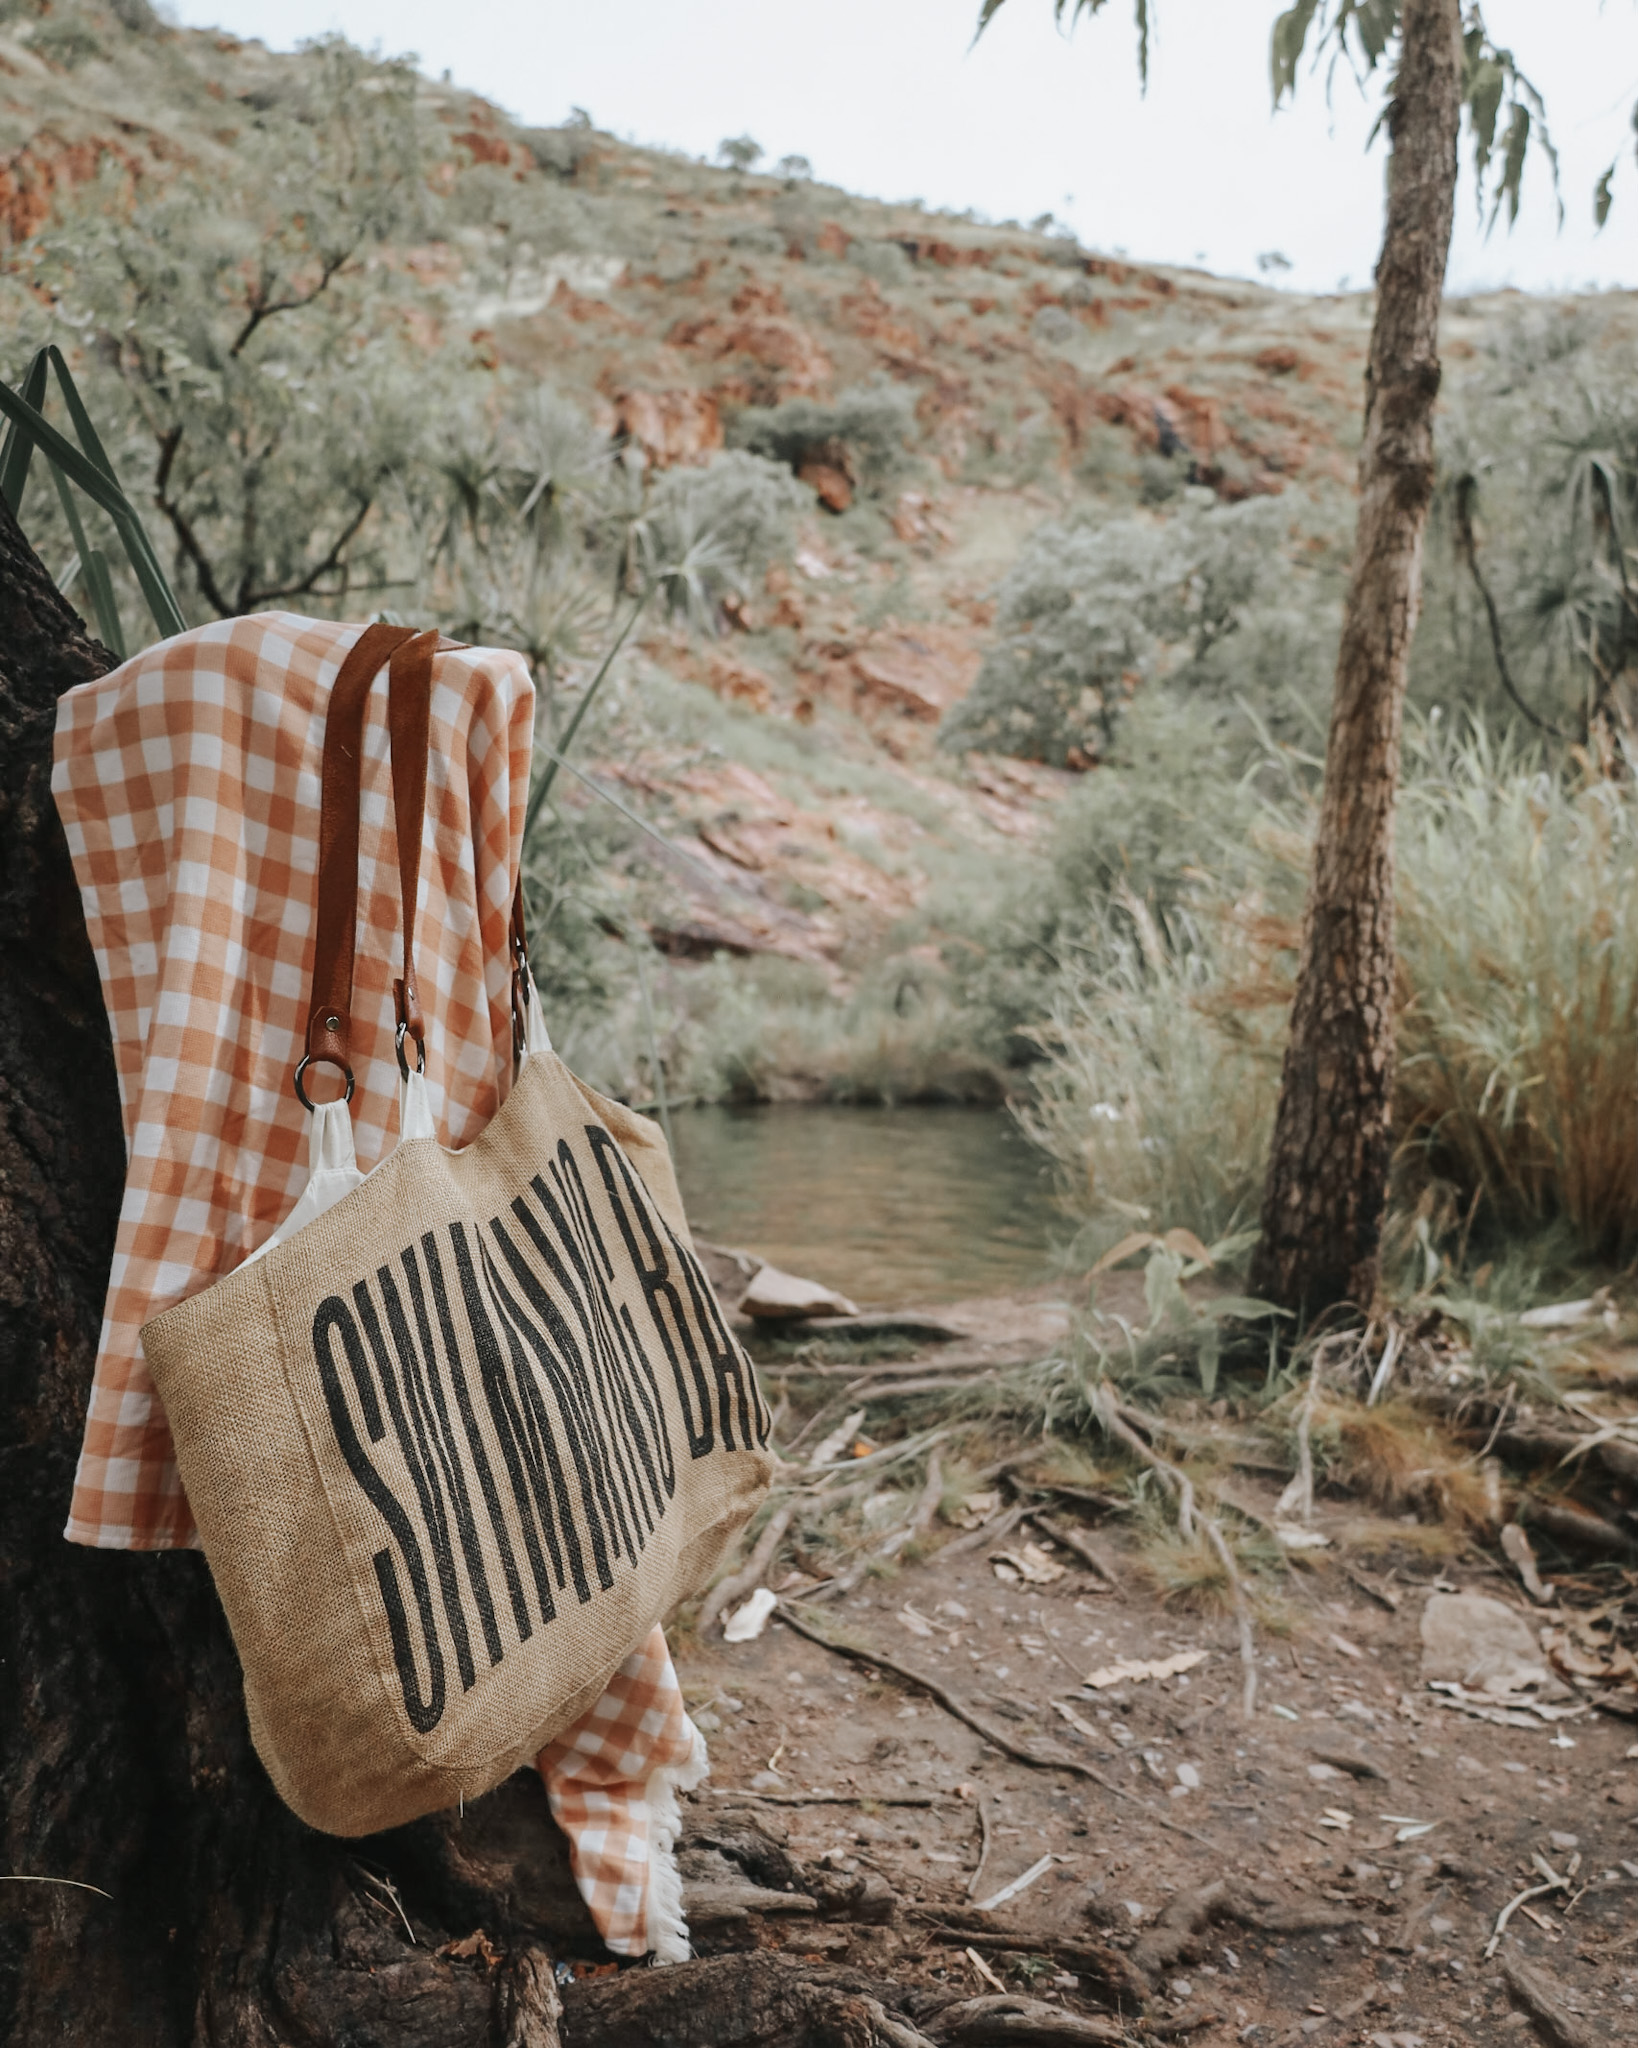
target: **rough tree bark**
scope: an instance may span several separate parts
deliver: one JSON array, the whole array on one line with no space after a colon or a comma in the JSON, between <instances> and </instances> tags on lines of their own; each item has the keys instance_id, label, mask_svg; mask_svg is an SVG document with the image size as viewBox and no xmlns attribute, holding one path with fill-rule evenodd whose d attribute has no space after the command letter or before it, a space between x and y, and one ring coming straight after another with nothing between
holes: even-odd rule
<instances>
[{"instance_id":1,"label":"rough tree bark","mask_svg":"<svg viewBox=\"0 0 1638 2048\"><path fill-rule=\"evenodd\" d=\"M84 1415L126 1161L104 1005L49 781L56 697L113 665L62 598L0 501L0 1416L0 1795L6 1838L0 1882L0 2039L22 2048L109 2041L125 2048L559 2048L656 2039L907 2048L922 2037L889 2015L900 1994L842 1972L804 1971L753 1953L587 1982L567 1991L560 2020L552 1957L608 1960L572 1879L538 1776L523 1772L480 1802L359 1843L315 1835L280 1804L249 1743L237 1660L203 1560L198 1554L113 1554L68 1545L61 1536ZM805 1881L774 1841L749 1821L728 1833L719 1812L701 1838L764 1887Z\"/></svg>"},{"instance_id":2,"label":"rough tree bark","mask_svg":"<svg viewBox=\"0 0 1638 2048\"><path fill-rule=\"evenodd\" d=\"M1282 1084L1251 1284L1256 1293L1309 1318L1348 1302L1367 1308L1375 1292L1390 1159L1394 986L1394 817L1408 658L1420 603L1423 537L1434 482L1433 413L1440 382L1437 329L1455 200L1462 64L1459 0L1403 0L1399 69L1386 120L1391 138L1386 221L1367 374L1358 525L1336 674L1321 809Z\"/></svg>"}]
</instances>

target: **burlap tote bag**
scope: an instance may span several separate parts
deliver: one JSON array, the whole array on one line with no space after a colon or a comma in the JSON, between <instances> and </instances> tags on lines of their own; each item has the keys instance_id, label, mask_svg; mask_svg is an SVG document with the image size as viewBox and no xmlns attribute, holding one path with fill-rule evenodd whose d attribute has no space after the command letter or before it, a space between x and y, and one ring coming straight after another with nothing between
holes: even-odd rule
<instances>
[{"instance_id":1,"label":"burlap tote bag","mask_svg":"<svg viewBox=\"0 0 1638 2048\"><path fill-rule=\"evenodd\" d=\"M276 1242L242 1267L145 1325L144 1347L175 1441L179 1470L242 1662L251 1735L280 1795L310 1825L345 1836L382 1830L490 1789L595 1704L615 1669L677 1601L699 1589L768 1486L769 1420L750 1363L732 1336L692 1248L667 1150L654 1126L581 1084L548 1047L529 979L520 908L513 911L514 1035L521 1064L508 1099L475 1142L457 1153L437 1144L420 1076L426 1057L412 958L435 638L376 626L352 649L333 687L325 739L314 995L297 1092L317 1064L339 1070L348 1096L316 1107L312 1185ZM352 1166L348 1048L356 915L360 741L370 684L390 652L389 725L404 926L404 974L397 995L402 1124L396 1148L365 1178Z\"/></svg>"}]
</instances>

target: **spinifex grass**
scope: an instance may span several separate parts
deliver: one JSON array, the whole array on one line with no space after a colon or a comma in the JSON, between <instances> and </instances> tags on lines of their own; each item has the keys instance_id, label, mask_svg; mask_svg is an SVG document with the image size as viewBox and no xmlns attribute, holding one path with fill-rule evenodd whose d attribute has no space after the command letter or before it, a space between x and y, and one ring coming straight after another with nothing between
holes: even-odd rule
<instances>
[{"instance_id":1,"label":"spinifex grass","mask_svg":"<svg viewBox=\"0 0 1638 2048\"><path fill-rule=\"evenodd\" d=\"M1477 724L1456 741L1431 728L1410 747L1399 844L1400 968L1393 1202L1422 1287L1432 1284L1442 1265L1503 1258L1523 1241L1551 1241L1557 1264L1616 1264L1638 1245L1638 797L1629 783L1543 772L1532 759L1496 745ZM1287 800L1271 805L1230 879L1202 876L1164 934L1134 909L1135 940L1110 965L1066 971L1058 995L1047 1075L1027 1127L1059 1163L1068 1200L1107 1242L1140 1221L1157 1231L1182 1224L1209 1242L1255 1219L1277 1086L1294 949L1306 817Z\"/></svg>"}]
</instances>

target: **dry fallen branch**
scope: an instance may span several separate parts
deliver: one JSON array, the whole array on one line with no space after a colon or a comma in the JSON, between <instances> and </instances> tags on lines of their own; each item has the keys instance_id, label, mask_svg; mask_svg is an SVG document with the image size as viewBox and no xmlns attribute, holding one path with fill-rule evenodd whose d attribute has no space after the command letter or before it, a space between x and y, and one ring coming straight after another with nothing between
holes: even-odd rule
<instances>
[{"instance_id":1,"label":"dry fallen branch","mask_svg":"<svg viewBox=\"0 0 1638 2048\"><path fill-rule=\"evenodd\" d=\"M757 1588L761 1583L797 1511L798 1503L792 1499L776 1510L763 1529L753 1550L743 1567L717 1582L707 1595L701 1607L696 1625L697 1633L703 1640L726 1609Z\"/></svg>"},{"instance_id":2,"label":"dry fallen branch","mask_svg":"<svg viewBox=\"0 0 1638 2048\"><path fill-rule=\"evenodd\" d=\"M1156 1472L1176 1499L1179 1530L1185 1540L1192 1540L1195 1533L1195 1496L1192 1483L1184 1472L1153 1449L1129 1423L1108 1381L1100 1381L1094 1396L1094 1411L1107 1433L1113 1436Z\"/></svg>"},{"instance_id":3,"label":"dry fallen branch","mask_svg":"<svg viewBox=\"0 0 1638 2048\"><path fill-rule=\"evenodd\" d=\"M1217 1519L1213 1517L1203 1522L1204 1532L1227 1576L1236 1616L1243 1673L1242 1712L1248 1719L1254 1713L1257 1689L1257 1674L1251 1614L1243 1583Z\"/></svg>"},{"instance_id":4,"label":"dry fallen branch","mask_svg":"<svg viewBox=\"0 0 1638 2048\"><path fill-rule=\"evenodd\" d=\"M939 1553L940 1561L950 1560L996 1543L1014 1530L1025 1517L1027 1509L1016 1504L971 1533L943 1546Z\"/></svg>"},{"instance_id":5,"label":"dry fallen branch","mask_svg":"<svg viewBox=\"0 0 1638 2048\"><path fill-rule=\"evenodd\" d=\"M980 1850L979 1861L969 1881L967 1892L969 1898L975 1898L979 1890L992 1848L993 1834L993 1802L988 1794L982 1794L978 1802L978 1817L980 1832Z\"/></svg>"},{"instance_id":6,"label":"dry fallen branch","mask_svg":"<svg viewBox=\"0 0 1638 2048\"><path fill-rule=\"evenodd\" d=\"M1507 1902L1499 1913L1484 1952L1484 1957L1487 1961L1494 1955L1503 1934L1514 1912L1536 1898L1569 1889L1569 1878L1553 1875L1549 1881L1523 1890Z\"/></svg>"},{"instance_id":7,"label":"dry fallen branch","mask_svg":"<svg viewBox=\"0 0 1638 2048\"><path fill-rule=\"evenodd\" d=\"M988 1912L996 1911L1029 1888L1051 1868L1056 1859L1049 1853L1039 1858L1020 1875L987 1899L979 1902L977 1910Z\"/></svg>"},{"instance_id":8,"label":"dry fallen branch","mask_svg":"<svg viewBox=\"0 0 1638 2048\"><path fill-rule=\"evenodd\" d=\"M863 1792L845 1793L784 1793L756 1792L728 1787L702 1786L693 1796L726 1799L738 1802L794 1806L824 1805L828 1804L928 1809L936 1805L962 1803L952 1797L929 1795L892 1795Z\"/></svg>"},{"instance_id":9,"label":"dry fallen branch","mask_svg":"<svg viewBox=\"0 0 1638 2048\"><path fill-rule=\"evenodd\" d=\"M1176 1499L1179 1531L1186 1541L1196 1534L1198 1511L1193 1487L1185 1472L1159 1455L1129 1424L1107 1381L1102 1381L1094 1394L1094 1410L1104 1429L1128 1447L1164 1481ZM1236 1615L1243 1672L1242 1711L1249 1717L1254 1712L1257 1684L1255 1649L1250 1610L1244 1585L1215 1516L1199 1524L1226 1574Z\"/></svg>"},{"instance_id":10,"label":"dry fallen branch","mask_svg":"<svg viewBox=\"0 0 1638 2048\"><path fill-rule=\"evenodd\" d=\"M1308 1383L1298 1412L1297 1425L1298 1471L1279 1498L1275 1513L1282 1515L1296 1514L1305 1525L1312 1521L1314 1482L1311 1434L1323 1345L1316 1345L1311 1361Z\"/></svg>"}]
</instances>

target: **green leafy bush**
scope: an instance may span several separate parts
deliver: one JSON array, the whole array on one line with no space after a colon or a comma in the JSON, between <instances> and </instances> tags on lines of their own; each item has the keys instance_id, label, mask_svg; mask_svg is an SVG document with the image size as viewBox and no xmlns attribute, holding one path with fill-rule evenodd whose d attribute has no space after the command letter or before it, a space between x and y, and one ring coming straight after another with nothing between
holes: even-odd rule
<instances>
[{"instance_id":1,"label":"green leafy bush","mask_svg":"<svg viewBox=\"0 0 1638 2048\"><path fill-rule=\"evenodd\" d=\"M1337 587L1342 557L1340 523L1301 501L1259 500L1221 507L1204 490L1189 490L1184 510L1169 519L1140 514L1049 522L1031 537L1001 588L996 631L973 690L947 717L941 736L947 747L1009 753L1062 766L1087 767L1109 755L1121 719L1137 693L1161 682L1211 711L1240 698L1281 731L1304 722L1327 700L1337 627Z\"/></svg>"},{"instance_id":2,"label":"green leafy bush","mask_svg":"<svg viewBox=\"0 0 1638 2048\"><path fill-rule=\"evenodd\" d=\"M796 520L813 507L813 493L780 464L741 450L719 452L702 468L674 468L663 473L652 492L645 522L646 544L652 569L663 576L671 608L692 613L701 623L714 623L715 608L725 594L749 590L771 563L793 545Z\"/></svg>"},{"instance_id":3,"label":"green leafy bush","mask_svg":"<svg viewBox=\"0 0 1638 2048\"><path fill-rule=\"evenodd\" d=\"M773 407L746 407L729 422L728 436L733 445L797 470L809 459L837 459L837 451L858 488L879 491L903 469L915 419L913 394L899 385L871 384L845 390L830 402L798 397Z\"/></svg>"}]
</instances>

